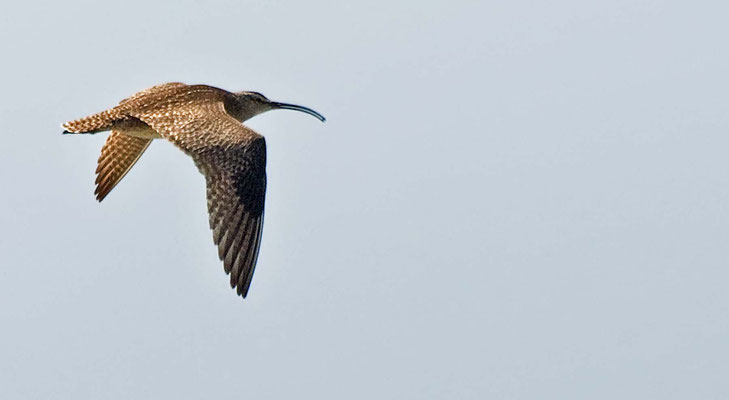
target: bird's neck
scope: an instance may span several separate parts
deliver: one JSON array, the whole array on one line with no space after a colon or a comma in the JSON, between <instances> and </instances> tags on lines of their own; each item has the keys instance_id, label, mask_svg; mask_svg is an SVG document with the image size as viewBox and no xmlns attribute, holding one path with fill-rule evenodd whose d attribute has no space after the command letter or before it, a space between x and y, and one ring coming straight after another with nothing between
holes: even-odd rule
<instances>
[{"instance_id":1,"label":"bird's neck","mask_svg":"<svg viewBox=\"0 0 729 400\"><path fill-rule=\"evenodd\" d=\"M243 122L265 111L257 108L258 107L253 107L249 104L242 103L237 101L226 101L225 106L227 113L238 121Z\"/></svg>"}]
</instances>

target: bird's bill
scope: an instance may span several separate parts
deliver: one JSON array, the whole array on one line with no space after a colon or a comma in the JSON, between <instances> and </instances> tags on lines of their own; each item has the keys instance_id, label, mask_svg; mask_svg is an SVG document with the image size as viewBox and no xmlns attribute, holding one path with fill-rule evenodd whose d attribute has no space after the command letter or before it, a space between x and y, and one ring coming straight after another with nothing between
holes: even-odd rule
<instances>
[{"instance_id":1,"label":"bird's bill","mask_svg":"<svg viewBox=\"0 0 729 400\"><path fill-rule=\"evenodd\" d=\"M274 102L270 103L277 109L281 109L292 110L303 112L313 116L320 120L322 123L326 120L324 116L313 110L307 107L291 104L285 103Z\"/></svg>"}]
</instances>

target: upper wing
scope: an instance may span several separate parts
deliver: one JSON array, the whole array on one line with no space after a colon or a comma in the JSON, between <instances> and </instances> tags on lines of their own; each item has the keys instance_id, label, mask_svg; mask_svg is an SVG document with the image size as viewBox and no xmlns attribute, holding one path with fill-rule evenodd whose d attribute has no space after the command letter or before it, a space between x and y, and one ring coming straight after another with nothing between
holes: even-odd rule
<instances>
[{"instance_id":1,"label":"upper wing","mask_svg":"<svg viewBox=\"0 0 729 400\"><path fill-rule=\"evenodd\" d=\"M102 201L106 196L119 182L124 177L137 161L148 147L152 140L129 136L117 131L112 131L101 151L96 172L97 176L96 181L97 186L95 192L98 201Z\"/></svg>"},{"instance_id":2,"label":"upper wing","mask_svg":"<svg viewBox=\"0 0 729 400\"><path fill-rule=\"evenodd\" d=\"M207 101L198 101L145 112L137 112L134 116L142 120L193 158L197 166L206 178L209 218L214 240L226 272L231 274L230 283L243 298L247 295L259 251L263 221L266 181L266 148L264 138L241 124L226 113L222 102L211 99Z\"/></svg>"},{"instance_id":3,"label":"upper wing","mask_svg":"<svg viewBox=\"0 0 729 400\"><path fill-rule=\"evenodd\" d=\"M130 105L134 105L140 100L146 97L163 96L168 94L172 90L176 88L182 88L188 86L186 84L178 82L170 82L172 83L167 83L153 86L149 88L136 93L129 97L120 101L120 105L128 104Z\"/></svg>"},{"instance_id":4,"label":"upper wing","mask_svg":"<svg viewBox=\"0 0 729 400\"><path fill-rule=\"evenodd\" d=\"M259 138L247 145L224 150L212 148L205 152L199 157L194 157L197 165L206 177L208 206L210 227L213 231L214 242L218 245L220 259L224 262L224 270L231 275L231 287L237 287L237 293L246 297L257 260L263 223L266 181L265 165L266 159L265 139Z\"/></svg>"}]
</instances>

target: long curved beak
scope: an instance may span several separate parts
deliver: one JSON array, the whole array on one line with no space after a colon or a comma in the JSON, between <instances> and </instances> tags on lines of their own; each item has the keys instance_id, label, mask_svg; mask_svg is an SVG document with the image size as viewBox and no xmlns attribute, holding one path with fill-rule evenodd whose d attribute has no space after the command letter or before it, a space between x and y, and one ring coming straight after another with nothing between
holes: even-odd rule
<instances>
[{"instance_id":1,"label":"long curved beak","mask_svg":"<svg viewBox=\"0 0 729 400\"><path fill-rule=\"evenodd\" d=\"M313 110L307 107L292 104L276 102L271 102L271 105L276 109L280 109L293 110L303 112L313 116L320 120L322 123L326 120L324 116Z\"/></svg>"}]
</instances>

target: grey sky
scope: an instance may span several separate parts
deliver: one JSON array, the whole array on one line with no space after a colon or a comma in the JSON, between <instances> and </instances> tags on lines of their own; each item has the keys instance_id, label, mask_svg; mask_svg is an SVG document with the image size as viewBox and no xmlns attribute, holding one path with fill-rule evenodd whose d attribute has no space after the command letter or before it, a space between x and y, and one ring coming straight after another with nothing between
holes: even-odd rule
<instances>
[{"instance_id":1,"label":"grey sky","mask_svg":"<svg viewBox=\"0 0 729 400\"><path fill-rule=\"evenodd\" d=\"M0 398L125 399L134 398L502 399L728 398L729 349L729 176L729 97L728 6L723 2L632 1L479 1L451 2L142 2L11 2L0 8L0 116L3 126L0 160ZM105 109L138 90L167 81L210 84L231 90L258 90L273 99L310 106L328 117L325 125L301 113L278 111L256 117L247 124L267 137L269 182L262 249L250 294L244 302L229 288L208 229L203 179L189 159L167 142L156 141L128 176L100 205L92 197L95 163L106 135L62 137L59 123Z\"/></svg>"}]
</instances>

